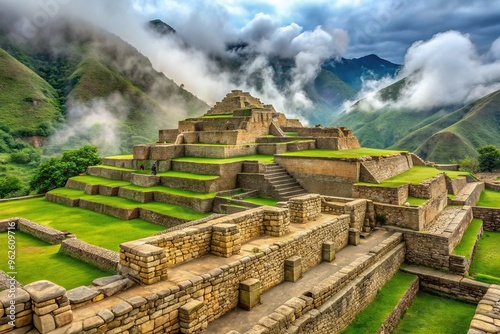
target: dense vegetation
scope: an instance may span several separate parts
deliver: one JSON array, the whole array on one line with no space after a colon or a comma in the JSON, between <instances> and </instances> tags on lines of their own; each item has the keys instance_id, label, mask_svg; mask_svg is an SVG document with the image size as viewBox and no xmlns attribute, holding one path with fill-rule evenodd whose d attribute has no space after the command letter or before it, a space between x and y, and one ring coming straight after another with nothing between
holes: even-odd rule
<instances>
[{"instance_id":1,"label":"dense vegetation","mask_svg":"<svg viewBox=\"0 0 500 334\"><path fill-rule=\"evenodd\" d=\"M64 152L61 158L56 157L43 161L37 169L37 171L30 183L30 187L37 193L43 193L56 188L63 187L68 179L73 176L86 172L87 167L99 164L102 161L97 153L97 148L92 146L85 146L77 150L69 150Z\"/></svg>"}]
</instances>

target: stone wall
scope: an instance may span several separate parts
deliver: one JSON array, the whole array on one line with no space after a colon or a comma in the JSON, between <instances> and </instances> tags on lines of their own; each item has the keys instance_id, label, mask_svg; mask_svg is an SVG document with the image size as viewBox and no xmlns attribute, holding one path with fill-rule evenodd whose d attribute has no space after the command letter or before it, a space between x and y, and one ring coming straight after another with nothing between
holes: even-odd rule
<instances>
[{"instance_id":1,"label":"stone wall","mask_svg":"<svg viewBox=\"0 0 500 334\"><path fill-rule=\"evenodd\" d=\"M500 333L500 286L492 284L487 291L483 298L479 302L468 333L472 334L477 333Z\"/></svg>"},{"instance_id":2,"label":"stone wall","mask_svg":"<svg viewBox=\"0 0 500 334\"><path fill-rule=\"evenodd\" d=\"M106 158L102 158L102 164L105 165L113 166L123 168L129 168L133 169L137 168L137 160L131 159L132 158L128 159Z\"/></svg>"},{"instance_id":3,"label":"stone wall","mask_svg":"<svg viewBox=\"0 0 500 334\"><path fill-rule=\"evenodd\" d=\"M111 168L107 168L102 166L89 166L87 169L87 174L95 176L97 176L109 179L118 180L130 181L131 177L132 171L128 170L119 170Z\"/></svg>"},{"instance_id":4,"label":"stone wall","mask_svg":"<svg viewBox=\"0 0 500 334\"><path fill-rule=\"evenodd\" d=\"M392 204L396 205L400 205L404 203L408 197L408 185L402 185L398 187L382 187L374 185L375 186L368 185L354 184L352 187L352 197L356 198L360 198L369 199L375 202L382 203Z\"/></svg>"},{"instance_id":5,"label":"stone wall","mask_svg":"<svg viewBox=\"0 0 500 334\"><path fill-rule=\"evenodd\" d=\"M24 233L28 234L52 244L60 244L66 237L66 233L52 228L47 226L44 226L26 219L16 217L14 218L5 219L0 221L0 230L6 232L8 223L14 221L16 224L16 229Z\"/></svg>"},{"instance_id":6,"label":"stone wall","mask_svg":"<svg viewBox=\"0 0 500 334\"><path fill-rule=\"evenodd\" d=\"M150 155L148 158L152 160L168 160L170 159L184 156L184 145L164 144L153 144L150 148Z\"/></svg>"},{"instance_id":7,"label":"stone wall","mask_svg":"<svg viewBox=\"0 0 500 334\"><path fill-rule=\"evenodd\" d=\"M359 180L363 182L379 183L386 179L399 174L413 167L413 163L411 157L408 153L403 153L381 157L365 157L361 164Z\"/></svg>"},{"instance_id":8,"label":"stone wall","mask_svg":"<svg viewBox=\"0 0 500 334\"><path fill-rule=\"evenodd\" d=\"M406 261L417 264L423 265L434 268L448 271L450 262L449 257L451 252L460 241L468 226L472 219L472 212L469 207L464 207L452 220L441 234L422 233L404 230L404 236L407 248L406 255Z\"/></svg>"},{"instance_id":9,"label":"stone wall","mask_svg":"<svg viewBox=\"0 0 500 334\"><path fill-rule=\"evenodd\" d=\"M51 193L52 192L47 192L45 195L45 199L48 201L55 203L61 204L66 206L75 207L79 206L80 199L78 198L72 198L55 194Z\"/></svg>"},{"instance_id":10,"label":"stone wall","mask_svg":"<svg viewBox=\"0 0 500 334\"><path fill-rule=\"evenodd\" d=\"M309 194L292 198L288 201L288 205L290 212L290 218L291 222L296 223L305 223L311 220L315 220L317 216L321 213L321 199L320 195L316 194Z\"/></svg>"},{"instance_id":11,"label":"stone wall","mask_svg":"<svg viewBox=\"0 0 500 334\"><path fill-rule=\"evenodd\" d=\"M489 182L485 182L485 188L491 190L496 191L500 191L500 182L496 181L498 182L491 183Z\"/></svg>"},{"instance_id":12,"label":"stone wall","mask_svg":"<svg viewBox=\"0 0 500 334\"><path fill-rule=\"evenodd\" d=\"M257 145L253 144L247 144L243 145L233 145L229 146L221 145L185 145L185 156L190 156L212 158L227 158L239 156L250 155L257 153Z\"/></svg>"},{"instance_id":13,"label":"stone wall","mask_svg":"<svg viewBox=\"0 0 500 334\"><path fill-rule=\"evenodd\" d=\"M472 209L474 218L478 218L483 220L483 229L487 231L500 231L500 208L476 207L475 205Z\"/></svg>"},{"instance_id":14,"label":"stone wall","mask_svg":"<svg viewBox=\"0 0 500 334\"><path fill-rule=\"evenodd\" d=\"M85 199L80 199L79 206L81 208L87 209L96 212L113 216L123 220L129 220L139 218L139 211L140 211L138 207L129 208L125 208L117 207L103 203L93 202L89 200Z\"/></svg>"},{"instance_id":15,"label":"stone wall","mask_svg":"<svg viewBox=\"0 0 500 334\"><path fill-rule=\"evenodd\" d=\"M358 313L373 301L378 291L395 273L404 260L404 245L400 245L381 258L379 263L372 265L359 275L356 279L351 282L335 296L320 306L297 319L291 329L299 334L314 333L323 334L337 333L345 329Z\"/></svg>"},{"instance_id":16,"label":"stone wall","mask_svg":"<svg viewBox=\"0 0 500 334\"><path fill-rule=\"evenodd\" d=\"M161 142L175 142L176 139L179 134L179 130L177 129L166 129L162 130L159 130L159 137L158 141Z\"/></svg>"},{"instance_id":17,"label":"stone wall","mask_svg":"<svg viewBox=\"0 0 500 334\"><path fill-rule=\"evenodd\" d=\"M376 218L380 224L394 226L417 231L423 230L425 225L425 209L423 206L415 207L408 207L388 204L374 203Z\"/></svg>"},{"instance_id":18,"label":"stone wall","mask_svg":"<svg viewBox=\"0 0 500 334\"><path fill-rule=\"evenodd\" d=\"M205 193L214 192L227 187L227 181L221 180L221 177L215 177L212 179L204 180L185 178L166 176L160 176L160 184L164 186L186 190Z\"/></svg>"},{"instance_id":19,"label":"stone wall","mask_svg":"<svg viewBox=\"0 0 500 334\"><path fill-rule=\"evenodd\" d=\"M453 179L446 177L446 181L447 189L448 193L451 194L455 195L459 193L462 188L467 184L467 178L464 176L462 176L457 178Z\"/></svg>"},{"instance_id":20,"label":"stone wall","mask_svg":"<svg viewBox=\"0 0 500 334\"><path fill-rule=\"evenodd\" d=\"M475 206L478 201L482 192L485 188L485 184L482 182L473 182L465 184L466 185L459 194L454 197L456 198L450 199L450 205L466 205Z\"/></svg>"},{"instance_id":21,"label":"stone wall","mask_svg":"<svg viewBox=\"0 0 500 334\"><path fill-rule=\"evenodd\" d=\"M120 258L119 253L96 246L75 238L63 240L59 252L91 264L103 270L116 272Z\"/></svg>"},{"instance_id":22,"label":"stone wall","mask_svg":"<svg viewBox=\"0 0 500 334\"><path fill-rule=\"evenodd\" d=\"M388 334L392 332L396 327L405 312L412 303L415 297L419 290L419 279L417 275L407 290L398 303L385 320L377 332L377 334Z\"/></svg>"},{"instance_id":23,"label":"stone wall","mask_svg":"<svg viewBox=\"0 0 500 334\"><path fill-rule=\"evenodd\" d=\"M114 333L125 331L147 333L159 332L166 333L178 333L183 327L183 332L190 333L206 328L207 324L237 306L239 297L238 283L250 278L261 280L263 292L284 281L284 264L286 259L296 255L302 258L303 271L306 271L321 262L322 244L327 240L334 241L337 251L346 246L349 221L349 217L345 215L333 219L314 228L261 248L259 252L238 257L231 263L209 271L201 276L194 276L181 282L163 285L163 287L137 287L122 295L117 299L104 303L98 310L94 307L83 307L73 311L78 315L78 319L71 324L71 328L80 328L82 332L92 333L93 329L99 328L99 332ZM160 255L161 248L144 244L142 250L138 244L126 251L137 259L145 259L153 254ZM154 264L161 265L161 256Z\"/></svg>"},{"instance_id":24,"label":"stone wall","mask_svg":"<svg viewBox=\"0 0 500 334\"><path fill-rule=\"evenodd\" d=\"M297 297L293 297L269 315L259 320L259 324L255 326L244 334L265 333L338 333L352 320L357 313L371 302L379 289L397 270L404 258L404 245L396 246L401 240L401 234L397 233L380 245L375 247L372 252L361 260L348 266L343 270L324 280L310 290ZM232 331L226 334L232 334L238 332Z\"/></svg>"},{"instance_id":25,"label":"stone wall","mask_svg":"<svg viewBox=\"0 0 500 334\"><path fill-rule=\"evenodd\" d=\"M278 156L275 156L275 162L286 169L309 193L316 193L329 196L352 197L352 185L359 180L359 163L356 159L350 160L302 157L286 156Z\"/></svg>"},{"instance_id":26,"label":"stone wall","mask_svg":"<svg viewBox=\"0 0 500 334\"><path fill-rule=\"evenodd\" d=\"M490 284L480 282L461 276L418 266L408 266L403 269L404 271L418 276L420 281L420 289L431 289L457 298L464 299L473 303L478 303L483 297L490 286Z\"/></svg>"}]
</instances>

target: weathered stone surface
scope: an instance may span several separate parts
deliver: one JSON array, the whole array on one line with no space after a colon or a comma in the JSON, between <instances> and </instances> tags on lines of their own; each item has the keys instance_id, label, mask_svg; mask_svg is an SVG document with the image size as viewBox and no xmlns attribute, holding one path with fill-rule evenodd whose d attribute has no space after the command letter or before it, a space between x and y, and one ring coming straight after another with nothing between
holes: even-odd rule
<instances>
[{"instance_id":1,"label":"weathered stone surface","mask_svg":"<svg viewBox=\"0 0 500 334\"><path fill-rule=\"evenodd\" d=\"M81 286L70 290L67 292L67 296L71 304L77 304L85 302L91 300L99 294L99 292L91 289L85 286Z\"/></svg>"},{"instance_id":2,"label":"weathered stone surface","mask_svg":"<svg viewBox=\"0 0 500 334\"><path fill-rule=\"evenodd\" d=\"M66 293L66 289L56 284L46 280L42 280L40 281L34 282L24 286L24 290L25 290L29 293L31 297L36 303L40 303L48 300L57 298L62 296Z\"/></svg>"},{"instance_id":3,"label":"weathered stone surface","mask_svg":"<svg viewBox=\"0 0 500 334\"><path fill-rule=\"evenodd\" d=\"M113 320L115 316L109 309L102 309L96 314L99 316L106 322L109 322Z\"/></svg>"},{"instance_id":4,"label":"weathered stone surface","mask_svg":"<svg viewBox=\"0 0 500 334\"><path fill-rule=\"evenodd\" d=\"M104 295L108 297L113 295L119 292L124 290L128 287L134 284L133 283L133 282L127 278L125 278L100 287L98 291L104 294Z\"/></svg>"},{"instance_id":5,"label":"weathered stone surface","mask_svg":"<svg viewBox=\"0 0 500 334\"><path fill-rule=\"evenodd\" d=\"M127 313L131 311L132 311L133 307L128 303L124 301L114 305L111 310L114 314L115 316L119 316Z\"/></svg>"},{"instance_id":6,"label":"weathered stone surface","mask_svg":"<svg viewBox=\"0 0 500 334\"><path fill-rule=\"evenodd\" d=\"M33 317L33 321L34 325L39 332L42 333L46 333L56 328L56 326L54 318L50 315L39 316L35 314Z\"/></svg>"},{"instance_id":7,"label":"weathered stone surface","mask_svg":"<svg viewBox=\"0 0 500 334\"><path fill-rule=\"evenodd\" d=\"M19 303L24 303L30 300L30 296L28 292L27 293L24 289L18 288L16 288L14 293L15 297L14 299L17 305ZM0 303L4 306L2 307L6 307L10 306L10 302L12 299L9 295L9 290L4 290L0 292Z\"/></svg>"},{"instance_id":8,"label":"weathered stone surface","mask_svg":"<svg viewBox=\"0 0 500 334\"><path fill-rule=\"evenodd\" d=\"M100 317L98 316L95 316L88 318L83 321L83 329L85 330L89 330L93 328L96 328L104 324L104 320Z\"/></svg>"},{"instance_id":9,"label":"weathered stone surface","mask_svg":"<svg viewBox=\"0 0 500 334\"><path fill-rule=\"evenodd\" d=\"M109 276L98 278L93 280L92 284L96 286L104 286L115 282L121 280L125 278L124 276L120 275L111 275L113 276Z\"/></svg>"}]
</instances>

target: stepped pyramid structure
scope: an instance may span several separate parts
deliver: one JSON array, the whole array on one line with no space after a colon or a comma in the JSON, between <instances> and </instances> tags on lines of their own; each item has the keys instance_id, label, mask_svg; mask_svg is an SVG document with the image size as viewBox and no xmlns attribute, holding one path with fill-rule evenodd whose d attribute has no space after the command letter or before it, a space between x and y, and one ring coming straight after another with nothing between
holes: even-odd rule
<instances>
[{"instance_id":1,"label":"stepped pyramid structure","mask_svg":"<svg viewBox=\"0 0 500 334\"><path fill-rule=\"evenodd\" d=\"M500 209L477 207L478 198L485 187L493 187L457 171L443 170L411 153L361 148L349 129L343 128L304 127L298 120L291 120L247 93L235 89L203 116L180 121L178 129L160 130L158 142L134 146L133 155L104 158L102 165L89 167L87 174L69 179L64 189L56 189L45 194L45 200L82 209L75 220L84 219L83 211L90 210L133 222L135 218L166 227L165 231L121 243L118 252L93 245L74 236L17 216L0 222L0 230L6 231L14 224L20 230L59 246L61 252L117 274L68 291L50 281L38 281L16 288L15 308L16 326L7 325L9 312L8 287L0 295L4 307L0 333L213 333L234 334L277 333L281 334L338 333L345 329L358 313L374 301L378 292L401 270L413 275L404 295L377 330L381 333L390 332L420 289L429 289L479 305L468 333L494 333L500 331L500 286L471 280L467 275L482 231L500 231ZM455 252L467 232L474 241Z\"/></svg>"}]
</instances>

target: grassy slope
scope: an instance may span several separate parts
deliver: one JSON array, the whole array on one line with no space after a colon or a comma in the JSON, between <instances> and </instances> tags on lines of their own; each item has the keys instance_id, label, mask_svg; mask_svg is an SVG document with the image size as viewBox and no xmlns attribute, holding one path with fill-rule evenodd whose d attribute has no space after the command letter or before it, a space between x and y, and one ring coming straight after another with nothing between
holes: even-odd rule
<instances>
[{"instance_id":1,"label":"grassy slope","mask_svg":"<svg viewBox=\"0 0 500 334\"><path fill-rule=\"evenodd\" d=\"M76 207L69 207L62 205L45 201L43 197L29 199L13 202L0 202L0 219L14 217L23 217L38 223L44 225L60 230L66 230L75 234L80 239L92 244L116 251L118 251L120 243L145 237L164 230L166 228L140 219L135 219L128 221L124 221L113 217ZM120 234L115 232L120 230Z\"/></svg>"},{"instance_id":2,"label":"grassy slope","mask_svg":"<svg viewBox=\"0 0 500 334\"><path fill-rule=\"evenodd\" d=\"M83 285L89 285L93 279L112 274L100 270L83 262L62 254L58 253L60 245L52 245L26 234L20 232L16 232L16 268L17 273L16 278L22 284L26 284L40 280L49 280L66 288L71 289ZM3 250L0 254L0 269L7 272L10 271L7 266L7 252ZM0 248L7 251L7 233L0 233ZM65 275L60 273L67 273L71 271L71 275Z\"/></svg>"},{"instance_id":3,"label":"grassy slope","mask_svg":"<svg viewBox=\"0 0 500 334\"><path fill-rule=\"evenodd\" d=\"M416 276L398 271L378 292L373 302L368 305L364 310L359 313L353 321L342 333L344 334L371 333L376 333L384 321L399 301L415 278Z\"/></svg>"},{"instance_id":4,"label":"grassy slope","mask_svg":"<svg viewBox=\"0 0 500 334\"><path fill-rule=\"evenodd\" d=\"M482 238L479 241L469 272L477 280L482 281L487 283L500 284L500 266L498 265L500 262L500 253L498 250L498 246L500 243L500 232L485 231Z\"/></svg>"},{"instance_id":5,"label":"grassy slope","mask_svg":"<svg viewBox=\"0 0 500 334\"><path fill-rule=\"evenodd\" d=\"M475 313L476 305L469 304L450 299L439 297L420 291L400 321L398 325L392 333L397 334L409 334L413 333L417 334L438 334L461 333L467 333L471 320Z\"/></svg>"},{"instance_id":6,"label":"grassy slope","mask_svg":"<svg viewBox=\"0 0 500 334\"><path fill-rule=\"evenodd\" d=\"M500 191L495 191L487 189L486 189L482 191L480 198L477 204L477 206L488 207L493 207L500 208Z\"/></svg>"},{"instance_id":7,"label":"grassy slope","mask_svg":"<svg viewBox=\"0 0 500 334\"><path fill-rule=\"evenodd\" d=\"M34 132L45 122L51 123L61 117L56 92L48 83L31 70L12 57L0 48L0 124L9 126L13 131L24 129Z\"/></svg>"},{"instance_id":8,"label":"grassy slope","mask_svg":"<svg viewBox=\"0 0 500 334\"><path fill-rule=\"evenodd\" d=\"M470 254L475 244L478 233L482 225L482 220L475 218L471 222L463 236L460 242L454 249L451 254L454 254L464 256L470 260Z\"/></svg>"}]
</instances>

